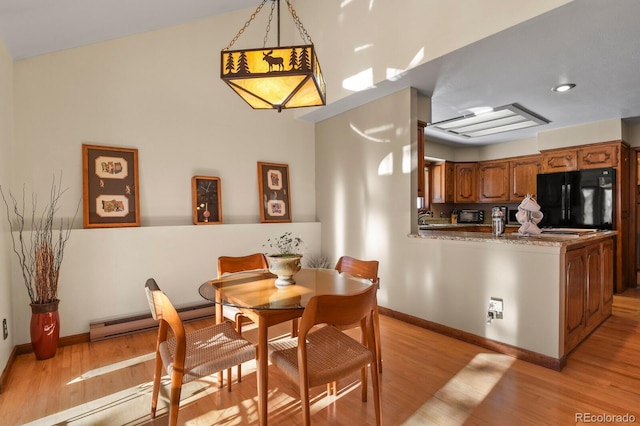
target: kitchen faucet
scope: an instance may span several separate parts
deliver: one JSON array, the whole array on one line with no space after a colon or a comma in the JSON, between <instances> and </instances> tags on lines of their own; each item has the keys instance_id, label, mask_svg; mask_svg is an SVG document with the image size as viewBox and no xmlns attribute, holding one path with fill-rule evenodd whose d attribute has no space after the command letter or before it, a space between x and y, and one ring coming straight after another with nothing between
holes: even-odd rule
<instances>
[{"instance_id":1,"label":"kitchen faucet","mask_svg":"<svg viewBox=\"0 0 640 426\"><path fill-rule=\"evenodd\" d=\"M418 225L426 225L427 223L427 217L433 217L433 215L434 215L432 211L427 211L418 215Z\"/></svg>"}]
</instances>

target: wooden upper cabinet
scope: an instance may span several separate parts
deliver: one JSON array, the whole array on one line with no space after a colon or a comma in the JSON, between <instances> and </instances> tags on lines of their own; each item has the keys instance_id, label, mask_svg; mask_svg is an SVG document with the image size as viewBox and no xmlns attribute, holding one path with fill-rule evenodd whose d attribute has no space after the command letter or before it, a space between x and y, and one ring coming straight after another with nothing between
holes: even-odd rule
<instances>
[{"instance_id":1,"label":"wooden upper cabinet","mask_svg":"<svg viewBox=\"0 0 640 426\"><path fill-rule=\"evenodd\" d=\"M478 201L483 202L504 202L509 201L509 161L490 161L486 162L482 162L478 164L478 174L479 188Z\"/></svg>"},{"instance_id":2,"label":"wooden upper cabinet","mask_svg":"<svg viewBox=\"0 0 640 426\"><path fill-rule=\"evenodd\" d=\"M454 202L459 203L477 202L478 200L477 171L479 163L455 163L455 191Z\"/></svg>"},{"instance_id":3,"label":"wooden upper cabinet","mask_svg":"<svg viewBox=\"0 0 640 426\"><path fill-rule=\"evenodd\" d=\"M578 170L578 149L568 149L566 150L554 150L543 154L543 162L542 169L543 173L548 173L568 171Z\"/></svg>"},{"instance_id":4,"label":"wooden upper cabinet","mask_svg":"<svg viewBox=\"0 0 640 426\"><path fill-rule=\"evenodd\" d=\"M433 164L430 166L431 174L431 183L432 203L450 203L454 202L455 186L454 174L455 172L454 164L450 162L446 162L438 164Z\"/></svg>"},{"instance_id":5,"label":"wooden upper cabinet","mask_svg":"<svg viewBox=\"0 0 640 426\"><path fill-rule=\"evenodd\" d=\"M586 169L606 167L614 167L618 165L619 149L619 144L608 144L604 145L587 146L578 150L578 165L579 169Z\"/></svg>"},{"instance_id":6,"label":"wooden upper cabinet","mask_svg":"<svg viewBox=\"0 0 640 426\"><path fill-rule=\"evenodd\" d=\"M512 159L509 164L510 166L510 195L509 200L516 202L522 201L528 194L536 195L537 189L537 175L542 173L542 155L530 156Z\"/></svg>"}]
</instances>

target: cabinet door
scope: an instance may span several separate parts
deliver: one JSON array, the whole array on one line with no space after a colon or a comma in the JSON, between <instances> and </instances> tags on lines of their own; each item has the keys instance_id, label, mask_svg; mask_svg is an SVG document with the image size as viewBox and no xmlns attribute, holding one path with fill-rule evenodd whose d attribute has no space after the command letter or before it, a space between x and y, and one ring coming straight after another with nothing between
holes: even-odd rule
<instances>
[{"instance_id":1,"label":"cabinet door","mask_svg":"<svg viewBox=\"0 0 640 426\"><path fill-rule=\"evenodd\" d=\"M613 240L608 240L602 243L602 248L601 252L602 260L602 292L601 315L602 319L609 317L612 313L612 307L613 301L615 268L614 253L614 245Z\"/></svg>"},{"instance_id":2,"label":"cabinet door","mask_svg":"<svg viewBox=\"0 0 640 426\"><path fill-rule=\"evenodd\" d=\"M477 202L478 198L477 191L478 193L477 182L477 163L455 163L455 193L454 200L456 203L473 202Z\"/></svg>"},{"instance_id":3,"label":"cabinet door","mask_svg":"<svg viewBox=\"0 0 640 426\"><path fill-rule=\"evenodd\" d=\"M601 317L601 312L603 289L603 281L601 247L600 243L586 247L586 300L586 324L587 332L599 324Z\"/></svg>"},{"instance_id":4,"label":"cabinet door","mask_svg":"<svg viewBox=\"0 0 640 426\"><path fill-rule=\"evenodd\" d=\"M543 172L547 173L578 170L577 159L577 150L557 150L543 154Z\"/></svg>"},{"instance_id":5,"label":"cabinet door","mask_svg":"<svg viewBox=\"0 0 640 426\"><path fill-rule=\"evenodd\" d=\"M536 155L515 159L510 161L510 201L520 202L529 194L536 195L537 189L537 174L542 173L542 156Z\"/></svg>"},{"instance_id":6,"label":"cabinet door","mask_svg":"<svg viewBox=\"0 0 640 426\"><path fill-rule=\"evenodd\" d=\"M455 187L454 176L454 165L450 161L438 164L434 164L430 167L432 171L431 177L432 185L432 203L452 203L454 200Z\"/></svg>"},{"instance_id":7,"label":"cabinet door","mask_svg":"<svg viewBox=\"0 0 640 426\"><path fill-rule=\"evenodd\" d=\"M566 252L565 265L565 338L564 344L565 354L579 343L584 335L585 325L586 266L585 263L585 249L577 249Z\"/></svg>"},{"instance_id":8,"label":"cabinet door","mask_svg":"<svg viewBox=\"0 0 640 426\"><path fill-rule=\"evenodd\" d=\"M478 164L478 171L479 191L478 200L481 202L504 202L509 201L509 161L492 161L490 162L482 162Z\"/></svg>"},{"instance_id":9,"label":"cabinet door","mask_svg":"<svg viewBox=\"0 0 640 426\"><path fill-rule=\"evenodd\" d=\"M602 145L590 146L583 148L578 151L578 165L579 169L585 169L607 167L615 167L618 163L618 146L613 144L609 145Z\"/></svg>"}]
</instances>

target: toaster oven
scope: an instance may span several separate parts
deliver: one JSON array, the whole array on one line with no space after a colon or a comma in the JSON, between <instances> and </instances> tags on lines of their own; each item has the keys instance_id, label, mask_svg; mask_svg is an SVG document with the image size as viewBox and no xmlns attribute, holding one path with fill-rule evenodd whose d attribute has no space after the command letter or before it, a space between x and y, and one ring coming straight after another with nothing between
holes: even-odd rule
<instances>
[{"instance_id":1,"label":"toaster oven","mask_svg":"<svg viewBox=\"0 0 640 426\"><path fill-rule=\"evenodd\" d=\"M484 210L463 209L458 212L458 223L474 223L478 224L484 222Z\"/></svg>"}]
</instances>

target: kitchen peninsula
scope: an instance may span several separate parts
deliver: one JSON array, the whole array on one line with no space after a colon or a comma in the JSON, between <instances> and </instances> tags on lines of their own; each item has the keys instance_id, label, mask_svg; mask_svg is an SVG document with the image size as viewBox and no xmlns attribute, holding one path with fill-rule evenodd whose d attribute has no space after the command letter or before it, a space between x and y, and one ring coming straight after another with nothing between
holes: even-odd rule
<instances>
[{"instance_id":1,"label":"kitchen peninsula","mask_svg":"<svg viewBox=\"0 0 640 426\"><path fill-rule=\"evenodd\" d=\"M416 277L426 288L427 298L420 313L409 313L433 325L434 329L555 369L560 369L565 365L567 355L611 315L613 296L615 231L588 231L568 230L562 233L527 236L513 232L495 236L487 232L458 231L455 227L439 228L434 225L409 236L423 265L420 277ZM488 309L491 298L503 299L503 318L488 320Z\"/></svg>"}]
</instances>

